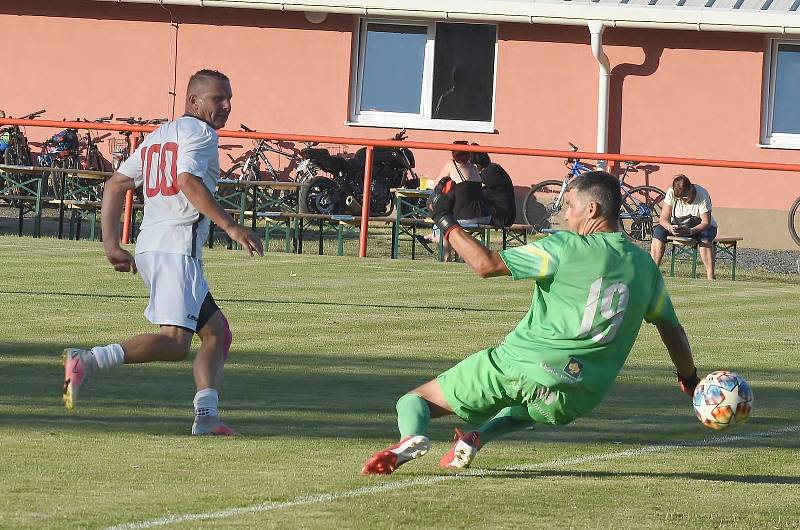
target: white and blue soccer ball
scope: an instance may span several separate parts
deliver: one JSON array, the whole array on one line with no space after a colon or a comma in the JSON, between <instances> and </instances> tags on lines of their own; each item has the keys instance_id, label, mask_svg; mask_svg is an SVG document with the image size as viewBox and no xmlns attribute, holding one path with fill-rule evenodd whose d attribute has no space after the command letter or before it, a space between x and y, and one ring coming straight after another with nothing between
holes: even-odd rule
<instances>
[{"instance_id":1,"label":"white and blue soccer ball","mask_svg":"<svg viewBox=\"0 0 800 530\"><path fill-rule=\"evenodd\" d=\"M716 430L723 430L733 425L747 421L752 410L753 392L745 379L735 372L727 371L716 371L706 376L696 387L693 397L693 407L699 421L709 428Z\"/></svg>"}]
</instances>

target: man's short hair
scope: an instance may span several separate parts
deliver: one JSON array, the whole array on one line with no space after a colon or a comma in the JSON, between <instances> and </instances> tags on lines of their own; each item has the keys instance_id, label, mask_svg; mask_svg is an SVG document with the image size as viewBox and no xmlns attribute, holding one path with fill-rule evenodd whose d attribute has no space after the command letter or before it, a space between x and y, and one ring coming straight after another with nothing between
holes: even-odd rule
<instances>
[{"instance_id":1,"label":"man's short hair","mask_svg":"<svg viewBox=\"0 0 800 530\"><path fill-rule=\"evenodd\" d=\"M472 153L473 163L481 167L486 167L491 163L491 159L488 153L476 152ZM470 144L474 146L480 145L476 143Z\"/></svg>"},{"instance_id":2,"label":"man's short hair","mask_svg":"<svg viewBox=\"0 0 800 530\"><path fill-rule=\"evenodd\" d=\"M618 178L604 171L592 171L580 175L574 178L568 186L567 191L573 190L588 200L599 204L599 212L602 217L610 220L618 217L621 206L621 196Z\"/></svg>"},{"instance_id":3,"label":"man's short hair","mask_svg":"<svg viewBox=\"0 0 800 530\"><path fill-rule=\"evenodd\" d=\"M216 70L208 69L201 69L191 76L187 85L187 92L191 93L194 88L203 81L210 79L214 79L225 82L230 82L229 78L224 74Z\"/></svg>"}]
</instances>

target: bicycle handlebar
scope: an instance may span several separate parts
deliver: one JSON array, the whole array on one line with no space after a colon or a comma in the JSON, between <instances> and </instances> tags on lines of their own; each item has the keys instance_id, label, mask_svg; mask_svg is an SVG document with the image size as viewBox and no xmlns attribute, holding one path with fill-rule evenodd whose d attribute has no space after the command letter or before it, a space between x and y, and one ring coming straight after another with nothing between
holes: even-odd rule
<instances>
[{"instance_id":1,"label":"bicycle handlebar","mask_svg":"<svg viewBox=\"0 0 800 530\"><path fill-rule=\"evenodd\" d=\"M44 109L37 111L21 117L18 119L33 119L45 113L47 111Z\"/></svg>"},{"instance_id":2,"label":"bicycle handlebar","mask_svg":"<svg viewBox=\"0 0 800 530\"><path fill-rule=\"evenodd\" d=\"M252 129L251 129L245 125L244 124L240 124L240 128L246 132L256 132Z\"/></svg>"},{"instance_id":3,"label":"bicycle handlebar","mask_svg":"<svg viewBox=\"0 0 800 530\"><path fill-rule=\"evenodd\" d=\"M401 141L406 139L407 137L406 132L406 128L404 128L396 134L390 139L396 141Z\"/></svg>"},{"instance_id":4,"label":"bicycle handlebar","mask_svg":"<svg viewBox=\"0 0 800 530\"><path fill-rule=\"evenodd\" d=\"M126 117L119 117L115 119L117 120L116 121L124 122L132 125L135 124L139 124L142 120L142 118Z\"/></svg>"},{"instance_id":5,"label":"bicycle handlebar","mask_svg":"<svg viewBox=\"0 0 800 530\"><path fill-rule=\"evenodd\" d=\"M115 121L119 121L133 125L158 125L169 121L168 118L146 119L139 117L118 117Z\"/></svg>"}]
</instances>

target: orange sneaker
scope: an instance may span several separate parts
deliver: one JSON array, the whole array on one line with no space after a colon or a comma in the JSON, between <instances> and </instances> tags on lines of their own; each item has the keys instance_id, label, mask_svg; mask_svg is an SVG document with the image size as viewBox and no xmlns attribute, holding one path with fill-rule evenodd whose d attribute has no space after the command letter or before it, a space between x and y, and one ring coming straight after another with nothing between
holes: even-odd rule
<instances>
[{"instance_id":1,"label":"orange sneaker","mask_svg":"<svg viewBox=\"0 0 800 530\"><path fill-rule=\"evenodd\" d=\"M439 467L445 469L464 469L469 467L481 446L480 439L480 433L477 431L473 431L463 434L460 430L456 428L452 448L439 460Z\"/></svg>"},{"instance_id":2,"label":"orange sneaker","mask_svg":"<svg viewBox=\"0 0 800 530\"><path fill-rule=\"evenodd\" d=\"M428 436L418 435L403 438L400 442L384 450L374 453L361 468L361 473L365 475L381 474L386 475L393 473L395 469L406 462L420 457L426 454L430 447L430 442Z\"/></svg>"}]
</instances>

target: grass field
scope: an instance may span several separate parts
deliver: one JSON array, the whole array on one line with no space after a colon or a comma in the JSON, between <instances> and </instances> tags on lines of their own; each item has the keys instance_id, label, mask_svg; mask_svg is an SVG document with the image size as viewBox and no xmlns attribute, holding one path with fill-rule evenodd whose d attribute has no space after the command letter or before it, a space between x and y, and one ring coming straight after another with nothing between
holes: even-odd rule
<instances>
[{"instance_id":1,"label":"grass field","mask_svg":"<svg viewBox=\"0 0 800 530\"><path fill-rule=\"evenodd\" d=\"M800 287L795 280L742 273L743 282L667 279L702 373L727 367L741 372L754 388L755 406L750 422L726 433L714 433L695 421L687 398L677 390L667 356L653 327L645 325L626 366L607 399L590 415L560 429L541 427L486 445L469 473L445 473L435 466L449 445L454 419L432 421L432 453L386 477L362 477L357 472L367 456L397 439L393 402L405 391L439 373L473 351L499 342L529 308L532 283L503 279L481 280L461 264L271 253L260 259L216 248L206 254L206 271L216 297L232 322L234 341L220 402L225 420L244 435L234 439L188 437L193 391L189 362L124 367L101 374L82 390L76 412L67 415L60 400L62 347L105 344L153 329L142 316L147 297L139 277L112 272L96 243L0 236L0 528L478 528L800 528L800 362Z\"/></svg>"}]
</instances>

